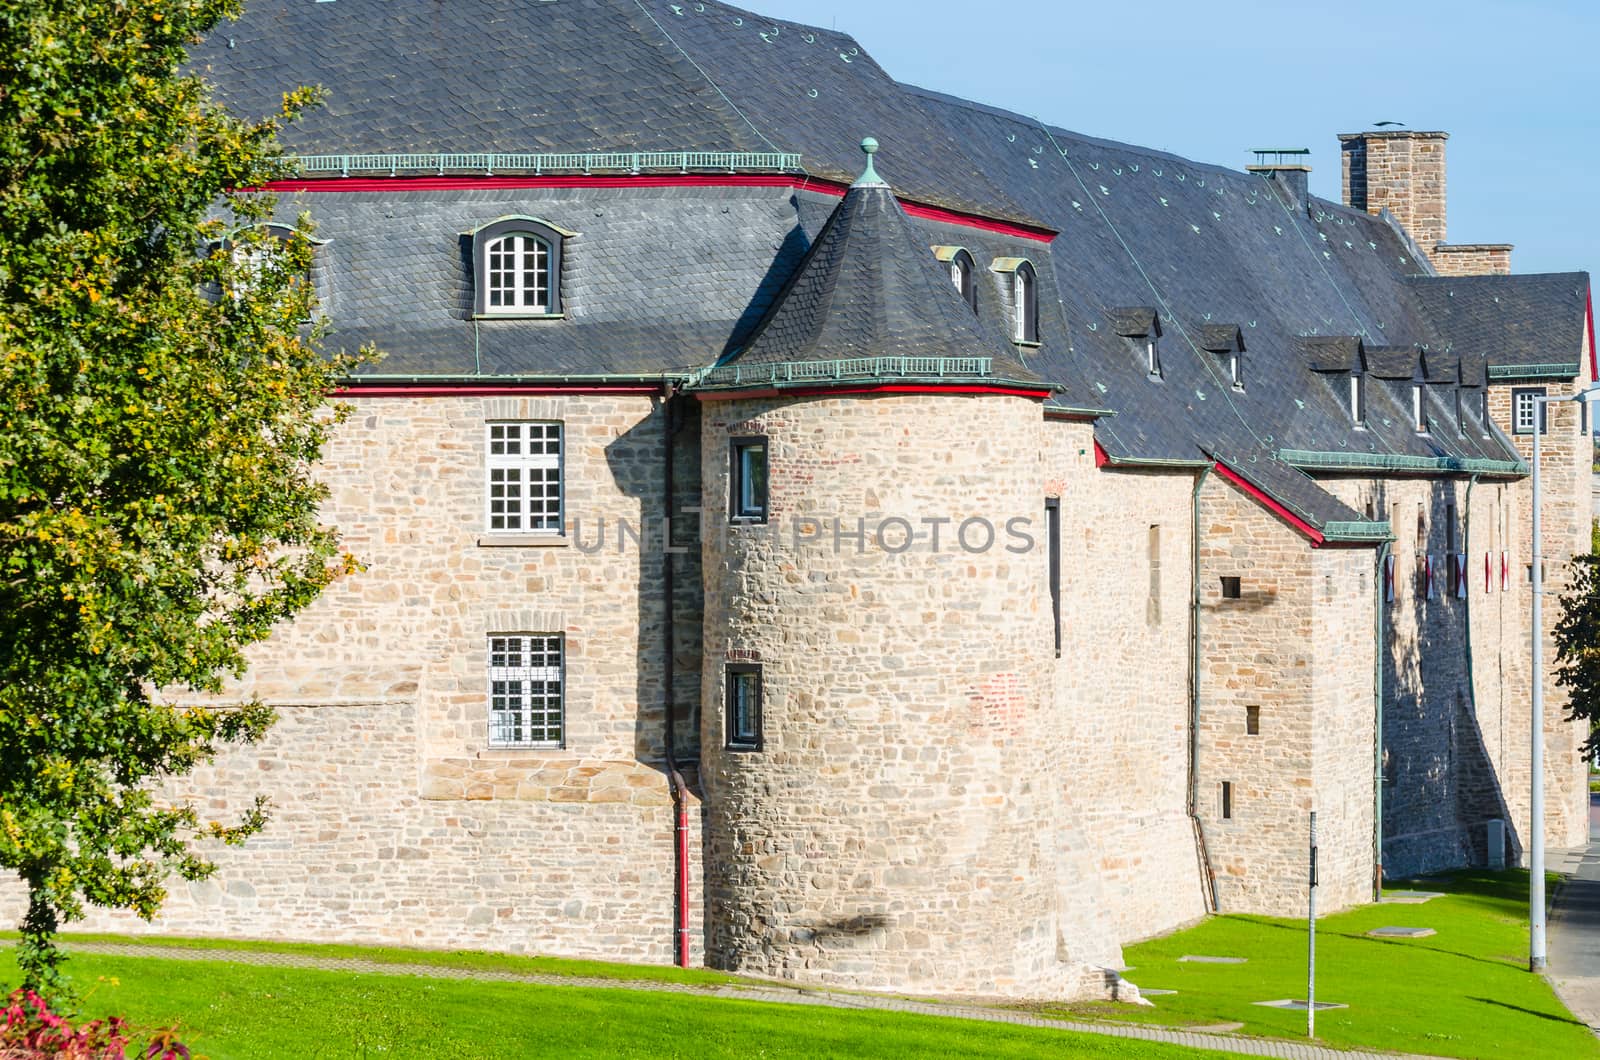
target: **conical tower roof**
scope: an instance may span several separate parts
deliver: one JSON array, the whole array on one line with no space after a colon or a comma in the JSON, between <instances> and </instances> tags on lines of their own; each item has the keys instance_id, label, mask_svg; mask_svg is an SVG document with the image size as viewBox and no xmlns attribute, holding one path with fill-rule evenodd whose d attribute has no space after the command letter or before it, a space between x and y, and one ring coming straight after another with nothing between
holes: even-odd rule
<instances>
[{"instance_id":1,"label":"conical tower roof","mask_svg":"<svg viewBox=\"0 0 1600 1060\"><path fill-rule=\"evenodd\" d=\"M823 366L850 362L840 376L858 384L864 376L956 379L1040 383L997 330L979 319L954 287L923 235L915 231L888 184L877 177L872 160L877 144L869 138L862 146L869 153L864 174L849 190L745 344L704 380L704 385L718 386L763 379L816 382L827 377L817 371ZM878 359L880 371L854 362Z\"/></svg>"}]
</instances>

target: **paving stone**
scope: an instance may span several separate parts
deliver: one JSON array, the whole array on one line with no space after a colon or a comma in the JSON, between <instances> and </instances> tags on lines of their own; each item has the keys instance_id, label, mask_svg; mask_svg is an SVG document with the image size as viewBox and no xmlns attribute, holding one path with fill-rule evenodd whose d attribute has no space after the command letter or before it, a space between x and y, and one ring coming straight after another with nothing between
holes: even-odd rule
<instances>
[{"instance_id":1,"label":"paving stone","mask_svg":"<svg viewBox=\"0 0 1600 1060\"><path fill-rule=\"evenodd\" d=\"M1433 928L1427 928L1392 926L1387 926L1374 929L1365 933L1370 937L1411 939L1428 937L1437 934Z\"/></svg>"}]
</instances>

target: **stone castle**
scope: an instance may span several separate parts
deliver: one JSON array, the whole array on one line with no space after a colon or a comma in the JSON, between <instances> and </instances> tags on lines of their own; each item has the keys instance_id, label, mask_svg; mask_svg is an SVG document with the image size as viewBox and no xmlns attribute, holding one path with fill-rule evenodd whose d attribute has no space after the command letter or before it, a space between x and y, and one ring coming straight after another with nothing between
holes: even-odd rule
<instances>
[{"instance_id":1,"label":"stone castle","mask_svg":"<svg viewBox=\"0 0 1600 1060\"><path fill-rule=\"evenodd\" d=\"M269 792L274 820L203 885L177 885L154 931L465 947L713 967L867 989L1068 998L1116 990L1121 945L1220 912L1303 914L1308 813L1319 813L1322 909L1370 901L1381 878L1520 858L1529 827L1530 451L1542 431L1543 553L1551 593L1589 539L1590 444L1584 405L1532 399L1573 394L1596 379L1587 274L1510 275L1508 246L1445 243L1445 134L1383 130L1342 135L1343 204L1310 196L1301 155L1282 152L1240 172L1082 135L892 80L849 36L706 3L618 0L436 4L264 0L195 53L195 65L237 111L264 114L287 86L322 83L329 102L285 135L305 174L275 188L284 222L307 210L319 226L314 276L335 346L377 345L387 356L341 395L356 409L326 455L327 517L366 565L260 649L240 690L276 705L282 719L266 742L183 777L173 788L218 813ZM1575 845L1588 834L1581 730L1546 673L1547 841Z\"/></svg>"}]
</instances>

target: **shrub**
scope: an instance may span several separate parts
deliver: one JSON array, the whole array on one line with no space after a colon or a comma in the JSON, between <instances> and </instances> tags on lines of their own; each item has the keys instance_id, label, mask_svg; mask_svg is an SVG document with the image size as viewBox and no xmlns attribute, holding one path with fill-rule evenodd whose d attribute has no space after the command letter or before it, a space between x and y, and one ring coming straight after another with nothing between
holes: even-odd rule
<instances>
[{"instance_id":1,"label":"shrub","mask_svg":"<svg viewBox=\"0 0 1600 1060\"><path fill-rule=\"evenodd\" d=\"M132 1037L128 1023L120 1017L88 1021L75 1027L65 1018L52 1012L44 999L31 990L18 989L5 1000L4 1025L0 1030L0 1060L34 1060L39 1057L60 1060L123 1060ZM156 1035L145 1049L134 1054L140 1060L190 1060L191 1052L168 1030Z\"/></svg>"}]
</instances>

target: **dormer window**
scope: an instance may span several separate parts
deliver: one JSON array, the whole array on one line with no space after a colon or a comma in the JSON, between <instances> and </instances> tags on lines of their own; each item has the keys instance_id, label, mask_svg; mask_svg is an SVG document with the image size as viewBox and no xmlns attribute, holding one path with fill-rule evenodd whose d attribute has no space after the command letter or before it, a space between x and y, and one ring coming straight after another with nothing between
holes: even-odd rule
<instances>
[{"instance_id":1,"label":"dormer window","mask_svg":"<svg viewBox=\"0 0 1600 1060\"><path fill-rule=\"evenodd\" d=\"M1039 341L1037 295L1037 277L1034 267L1026 259L1017 257L1000 257L993 260L990 269L1000 280L1002 301L1010 306L1010 336L1013 342L1022 345L1037 345Z\"/></svg>"},{"instance_id":2,"label":"dormer window","mask_svg":"<svg viewBox=\"0 0 1600 1060\"><path fill-rule=\"evenodd\" d=\"M1454 391L1454 403L1455 417L1459 435L1464 437L1466 433L1466 427L1467 423L1463 395L1461 390L1458 386Z\"/></svg>"},{"instance_id":3,"label":"dormer window","mask_svg":"<svg viewBox=\"0 0 1600 1060\"><path fill-rule=\"evenodd\" d=\"M1244 390L1240 353L1234 352L1229 355L1229 369L1232 388L1236 390Z\"/></svg>"},{"instance_id":4,"label":"dormer window","mask_svg":"<svg viewBox=\"0 0 1600 1060\"><path fill-rule=\"evenodd\" d=\"M1427 433L1428 423L1424 413L1423 388L1421 384L1412 384L1412 407L1415 430L1419 433Z\"/></svg>"},{"instance_id":5,"label":"dormer window","mask_svg":"<svg viewBox=\"0 0 1600 1060\"><path fill-rule=\"evenodd\" d=\"M1146 306L1113 308L1105 311L1113 333L1127 340L1135 354L1143 364L1149 377L1153 380L1162 378L1159 354L1159 339L1163 329L1156 308Z\"/></svg>"},{"instance_id":6,"label":"dormer window","mask_svg":"<svg viewBox=\"0 0 1600 1060\"><path fill-rule=\"evenodd\" d=\"M1365 389L1364 376L1352 372L1349 382L1350 413L1353 425L1359 428L1365 427Z\"/></svg>"},{"instance_id":7,"label":"dormer window","mask_svg":"<svg viewBox=\"0 0 1600 1060\"><path fill-rule=\"evenodd\" d=\"M1024 263L1013 273L1013 302L1014 324L1013 341L1020 343L1038 343L1036 278L1031 264Z\"/></svg>"},{"instance_id":8,"label":"dormer window","mask_svg":"<svg viewBox=\"0 0 1600 1060\"><path fill-rule=\"evenodd\" d=\"M560 283L562 242L573 234L531 217L506 217L472 231L475 284L474 313L484 317L546 317L561 315Z\"/></svg>"},{"instance_id":9,"label":"dormer window","mask_svg":"<svg viewBox=\"0 0 1600 1060\"><path fill-rule=\"evenodd\" d=\"M969 252L963 248L955 246L935 246L933 250L937 259L946 266L951 283L962 299L975 314L977 311L976 269L974 260Z\"/></svg>"},{"instance_id":10,"label":"dormer window","mask_svg":"<svg viewBox=\"0 0 1600 1060\"><path fill-rule=\"evenodd\" d=\"M1242 358L1245 348L1242 333L1238 325L1233 323L1204 323L1198 329L1198 342L1202 349L1221 356L1226 365L1230 385L1234 391L1243 391Z\"/></svg>"},{"instance_id":11,"label":"dormer window","mask_svg":"<svg viewBox=\"0 0 1600 1060\"><path fill-rule=\"evenodd\" d=\"M1145 340L1146 361L1148 374L1153 377L1160 377L1161 373L1157 335L1151 334Z\"/></svg>"}]
</instances>

